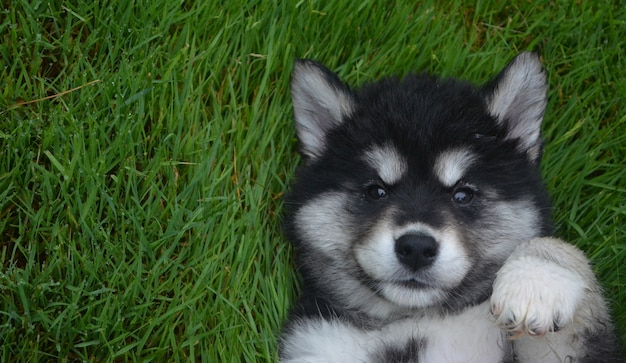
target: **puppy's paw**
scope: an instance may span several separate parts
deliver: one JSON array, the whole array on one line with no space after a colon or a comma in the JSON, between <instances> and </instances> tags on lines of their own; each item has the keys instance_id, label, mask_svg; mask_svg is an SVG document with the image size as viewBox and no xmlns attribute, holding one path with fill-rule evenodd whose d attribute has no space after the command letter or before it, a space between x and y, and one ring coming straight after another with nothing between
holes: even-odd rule
<instances>
[{"instance_id":1,"label":"puppy's paw","mask_svg":"<svg viewBox=\"0 0 626 363\"><path fill-rule=\"evenodd\" d=\"M533 256L522 256L516 259L507 261L497 274L491 299L491 308L497 324L509 333L510 338L514 339L526 334L533 336L541 336L564 328L572 322L577 308L582 300L584 292L586 287L580 275L551 261Z\"/></svg>"}]
</instances>

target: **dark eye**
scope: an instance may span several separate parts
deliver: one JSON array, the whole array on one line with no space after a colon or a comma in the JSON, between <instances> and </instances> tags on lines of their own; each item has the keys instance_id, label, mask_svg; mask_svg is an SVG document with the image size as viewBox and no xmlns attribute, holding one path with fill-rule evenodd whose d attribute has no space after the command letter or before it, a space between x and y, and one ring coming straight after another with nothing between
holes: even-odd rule
<instances>
[{"instance_id":1,"label":"dark eye","mask_svg":"<svg viewBox=\"0 0 626 363\"><path fill-rule=\"evenodd\" d=\"M371 185L366 188L366 192L369 197L376 200L383 199L387 198L387 190L382 186L378 184L374 184L372 185Z\"/></svg>"},{"instance_id":2,"label":"dark eye","mask_svg":"<svg viewBox=\"0 0 626 363\"><path fill-rule=\"evenodd\" d=\"M462 185L457 187L453 190L452 197L452 201L456 204L461 206L465 206L470 204L474 197L474 191L470 186Z\"/></svg>"}]
</instances>

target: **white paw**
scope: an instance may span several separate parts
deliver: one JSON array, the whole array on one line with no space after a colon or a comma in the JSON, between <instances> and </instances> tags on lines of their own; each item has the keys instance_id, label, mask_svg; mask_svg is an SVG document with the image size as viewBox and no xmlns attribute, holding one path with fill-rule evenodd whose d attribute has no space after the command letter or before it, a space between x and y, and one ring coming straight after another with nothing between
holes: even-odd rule
<instances>
[{"instance_id":1,"label":"white paw","mask_svg":"<svg viewBox=\"0 0 626 363\"><path fill-rule=\"evenodd\" d=\"M547 260L529 256L525 256L511 261L507 261L497 274L491 299L491 308L497 324L514 339L526 334L536 336L541 336L564 328L572 322L576 310L582 299L586 287L581 276L574 272Z\"/></svg>"}]
</instances>

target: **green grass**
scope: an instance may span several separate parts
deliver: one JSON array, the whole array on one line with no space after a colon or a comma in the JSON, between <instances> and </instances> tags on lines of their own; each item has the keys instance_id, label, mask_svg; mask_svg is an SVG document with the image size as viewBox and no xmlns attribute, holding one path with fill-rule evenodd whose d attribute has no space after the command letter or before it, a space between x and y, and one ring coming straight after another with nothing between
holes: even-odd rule
<instances>
[{"instance_id":1,"label":"green grass","mask_svg":"<svg viewBox=\"0 0 626 363\"><path fill-rule=\"evenodd\" d=\"M222 1L36 1L14 0L0 10L0 361L275 361L275 338L292 298L296 281L288 247L280 231L281 198L298 163L289 94L289 77L295 56L319 59L354 85L385 75L422 70L484 82L521 50L540 49L549 75L550 90L544 132L547 142L542 170L555 202L554 214L559 233L589 254L613 307L622 338L626 341L626 114L626 14L619 2L524 1L520 2L413 2L336 1L332 2Z\"/></svg>"}]
</instances>

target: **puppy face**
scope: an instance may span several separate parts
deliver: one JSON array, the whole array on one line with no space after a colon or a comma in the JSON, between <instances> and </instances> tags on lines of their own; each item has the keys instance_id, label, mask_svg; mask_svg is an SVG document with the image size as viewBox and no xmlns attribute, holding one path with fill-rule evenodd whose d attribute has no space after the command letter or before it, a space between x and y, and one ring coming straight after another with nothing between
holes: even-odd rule
<instances>
[{"instance_id":1,"label":"puppy face","mask_svg":"<svg viewBox=\"0 0 626 363\"><path fill-rule=\"evenodd\" d=\"M310 60L297 63L292 84L296 127L306 161L287 199L286 229L295 246L306 282L351 306L386 304L406 308L420 308L437 304L452 307L482 298L488 294L496 270L519 242L544 233L547 226L547 203L537 169L541 141L538 132L545 103L545 79L536 58L524 53L514 60L492 83L480 90L464 82L412 75L402 80L386 79L353 92L328 70ZM529 104L542 108L525 114L508 108ZM510 84L521 79L532 84Z\"/></svg>"}]
</instances>

